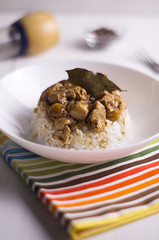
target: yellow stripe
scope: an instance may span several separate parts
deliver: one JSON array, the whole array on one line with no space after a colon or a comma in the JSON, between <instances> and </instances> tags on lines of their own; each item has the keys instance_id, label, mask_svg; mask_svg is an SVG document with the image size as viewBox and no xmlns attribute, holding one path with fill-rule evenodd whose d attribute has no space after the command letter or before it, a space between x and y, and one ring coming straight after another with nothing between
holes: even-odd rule
<instances>
[{"instance_id":1,"label":"yellow stripe","mask_svg":"<svg viewBox=\"0 0 159 240\"><path fill-rule=\"evenodd\" d=\"M159 138L157 138L154 140L149 144L147 145L149 145L159 142Z\"/></svg>"},{"instance_id":2,"label":"yellow stripe","mask_svg":"<svg viewBox=\"0 0 159 240\"><path fill-rule=\"evenodd\" d=\"M92 235L100 233L104 231L106 231L124 224L146 217L159 212L159 202L154 204L153 204L150 206L143 209L138 210L130 212L130 213L123 214L120 216L98 220L94 220L91 222L84 222L78 223L72 226L71 230L70 228L70 233L73 239L76 240L88 237Z\"/></svg>"}]
</instances>

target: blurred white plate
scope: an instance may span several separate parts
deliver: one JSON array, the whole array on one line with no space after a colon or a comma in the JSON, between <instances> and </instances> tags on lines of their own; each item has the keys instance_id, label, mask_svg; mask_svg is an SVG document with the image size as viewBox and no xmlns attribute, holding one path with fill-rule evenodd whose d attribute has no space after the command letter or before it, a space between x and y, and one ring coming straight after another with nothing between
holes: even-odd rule
<instances>
[{"instance_id":1,"label":"blurred white plate","mask_svg":"<svg viewBox=\"0 0 159 240\"><path fill-rule=\"evenodd\" d=\"M135 70L116 65L99 62L83 61L52 61L52 62L26 67L11 73L4 77L0 82L0 128L7 136L20 145L33 152L45 157L68 162L94 163L112 160L127 155L149 143L159 136L159 82L151 77ZM69 150L51 147L35 143L27 140L27 136L34 108L37 104L37 102L42 91L50 85L63 79L68 79L65 70L81 67L97 72L101 72L108 75L110 79L118 85L122 89L127 89L127 92L122 95L126 103L132 120L133 134L130 140L125 145L112 149L94 151L78 150Z\"/></svg>"}]
</instances>

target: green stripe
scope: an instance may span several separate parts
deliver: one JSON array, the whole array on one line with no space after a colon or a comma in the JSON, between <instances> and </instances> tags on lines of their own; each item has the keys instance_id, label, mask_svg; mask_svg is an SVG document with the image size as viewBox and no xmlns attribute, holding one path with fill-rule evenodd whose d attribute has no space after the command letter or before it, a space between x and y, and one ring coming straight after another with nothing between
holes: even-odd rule
<instances>
[{"instance_id":1,"label":"green stripe","mask_svg":"<svg viewBox=\"0 0 159 240\"><path fill-rule=\"evenodd\" d=\"M112 166L113 166L120 163L125 162L129 160L135 159L136 157L140 157L150 153L159 149L159 145L156 146L152 148L148 149L147 149L138 153L127 156L123 158L118 159L113 161L108 162L94 166L91 167L91 164L90 167L90 168L79 170L71 172L68 172L57 176L51 177L46 178L42 179L36 178L34 179L30 178L29 181L29 186L31 187L34 182L45 183L49 182L53 182L66 179L80 174L83 174L95 171ZM25 179L26 181L27 177L31 177L33 175L29 173L26 173L25 175ZM43 173L43 177L46 173L46 171L44 175Z\"/></svg>"},{"instance_id":2,"label":"green stripe","mask_svg":"<svg viewBox=\"0 0 159 240\"><path fill-rule=\"evenodd\" d=\"M43 162L47 160L48 162L49 159L41 157L40 157L36 159L29 160L25 159L27 160L18 160L14 159L12 162L12 167L15 169L17 165L28 165L32 164L36 163L34 164L38 163L37 164L41 162ZM49 160L52 161L54 160Z\"/></svg>"},{"instance_id":3,"label":"green stripe","mask_svg":"<svg viewBox=\"0 0 159 240\"><path fill-rule=\"evenodd\" d=\"M66 164L66 165L70 163L64 162L59 161L46 158L42 157L40 157L35 159L29 160L21 160L17 159L19 160L14 159L13 162L14 164L19 165L25 165L36 164L47 161L48 163L48 161L53 162L58 165L59 163L59 165L62 164Z\"/></svg>"},{"instance_id":4,"label":"green stripe","mask_svg":"<svg viewBox=\"0 0 159 240\"><path fill-rule=\"evenodd\" d=\"M41 171L31 172L25 172L23 176L23 177L25 181L27 177L30 176L44 176L50 174L54 174L69 170L75 170L80 168L81 166L81 164L74 164L76 165L63 166L58 168ZM87 165L83 165L84 167Z\"/></svg>"},{"instance_id":5,"label":"green stripe","mask_svg":"<svg viewBox=\"0 0 159 240\"><path fill-rule=\"evenodd\" d=\"M19 166L18 168L18 172L17 170L18 174L21 174L22 171L32 170L41 169L48 167L52 168L50 167L54 167L65 164L61 162L50 161L50 162L39 164L28 166Z\"/></svg>"}]
</instances>

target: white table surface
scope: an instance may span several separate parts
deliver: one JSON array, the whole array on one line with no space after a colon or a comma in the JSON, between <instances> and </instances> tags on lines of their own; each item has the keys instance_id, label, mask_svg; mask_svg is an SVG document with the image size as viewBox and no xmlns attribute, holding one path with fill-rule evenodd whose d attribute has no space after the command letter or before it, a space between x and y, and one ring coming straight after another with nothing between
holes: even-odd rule
<instances>
[{"instance_id":1,"label":"white table surface","mask_svg":"<svg viewBox=\"0 0 159 240\"><path fill-rule=\"evenodd\" d=\"M158 29L159 23L159 18L155 17L128 16L80 15L59 15L55 15L59 25L60 33L60 41L55 47L39 55L28 57L21 57L0 62L0 78L9 72L24 66L41 62L59 59L83 59L104 61L111 62L123 65L143 71L157 78L159 77L136 60L135 52L140 49L145 49L154 57L159 60L159 33ZM56 222L51 214L45 206L40 201L34 193L25 184L8 165L1 157L0 160L0 239L7 240L29 240L68 240L70 239L65 230ZM86 239L91 240L103 240L107 239L112 240L143 240L159 240L159 214L155 214L145 218L97 235ZM122 33L122 37L107 48L100 50L94 50L86 49L83 44L83 35L87 28L93 26L111 26L119 28ZM0 15L0 27L6 26L21 16L21 13L3 12Z\"/></svg>"}]
</instances>

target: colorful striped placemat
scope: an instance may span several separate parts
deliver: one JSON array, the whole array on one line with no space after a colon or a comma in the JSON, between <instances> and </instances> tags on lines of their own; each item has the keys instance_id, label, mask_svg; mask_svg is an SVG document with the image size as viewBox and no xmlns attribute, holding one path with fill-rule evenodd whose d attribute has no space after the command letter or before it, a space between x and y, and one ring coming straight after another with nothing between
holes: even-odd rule
<instances>
[{"instance_id":1,"label":"colorful striped placemat","mask_svg":"<svg viewBox=\"0 0 159 240\"><path fill-rule=\"evenodd\" d=\"M0 132L0 152L2 156L16 172L32 189L51 212L67 230L73 239L80 239L100 232L105 231L130 222L150 215L159 212L159 139L147 146L128 156L108 162L95 164L76 164L60 162L55 160L51 160L44 158L32 153L16 144Z\"/></svg>"}]
</instances>

